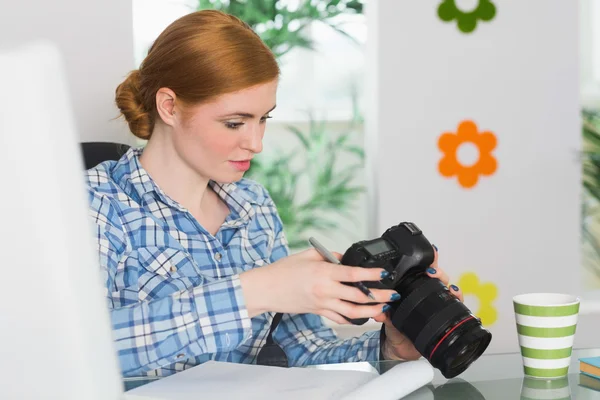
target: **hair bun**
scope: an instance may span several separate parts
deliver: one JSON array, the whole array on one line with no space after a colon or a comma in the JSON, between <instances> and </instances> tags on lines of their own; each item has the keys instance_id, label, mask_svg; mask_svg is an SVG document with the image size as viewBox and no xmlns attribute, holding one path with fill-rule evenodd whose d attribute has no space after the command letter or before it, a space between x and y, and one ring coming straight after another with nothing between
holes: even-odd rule
<instances>
[{"instance_id":1,"label":"hair bun","mask_svg":"<svg viewBox=\"0 0 600 400\"><path fill-rule=\"evenodd\" d=\"M143 100L140 91L140 70L133 70L127 77L116 89L116 104L119 109L126 120L132 133L137 137L147 140L150 136L152 131L152 124L150 112L144 107Z\"/></svg>"}]
</instances>

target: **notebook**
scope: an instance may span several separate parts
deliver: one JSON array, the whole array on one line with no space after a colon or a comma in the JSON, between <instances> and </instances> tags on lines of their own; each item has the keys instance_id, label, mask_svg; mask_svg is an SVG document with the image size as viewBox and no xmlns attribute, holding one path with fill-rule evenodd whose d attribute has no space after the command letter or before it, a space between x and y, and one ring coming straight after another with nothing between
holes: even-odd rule
<instances>
[{"instance_id":1,"label":"notebook","mask_svg":"<svg viewBox=\"0 0 600 400\"><path fill-rule=\"evenodd\" d=\"M579 359L580 363L580 372L588 376L598 379L600 379L600 355L595 357L591 357L583 358Z\"/></svg>"},{"instance_id":2,"label":"notebook","mask_svg":"<svg viewBox=\"0 0 600 400\"><path fill-rule=\"evenodd\" d=\"M125 400L196 400L201 397L206 398L255 400L274 399L299 400L326 400L333 399L356 400L360 399L395 400L400 399L431 382L434 376L433 367L425 360L400 363L381 375L376 372L367 370L338 370L311 368L285 368L211 361L126 392Z\"/></svg>"},{"instance_id":3,"label":"notebook","mask_svg":"<svg viewBox=\"0 0 600 400\"><path fill-rule=\"evenodd\" d=\"M579 377L579 386L596 391L600 392L600 379L592 377L588 375L582 373Z\"/></svg>"}]
</instances>

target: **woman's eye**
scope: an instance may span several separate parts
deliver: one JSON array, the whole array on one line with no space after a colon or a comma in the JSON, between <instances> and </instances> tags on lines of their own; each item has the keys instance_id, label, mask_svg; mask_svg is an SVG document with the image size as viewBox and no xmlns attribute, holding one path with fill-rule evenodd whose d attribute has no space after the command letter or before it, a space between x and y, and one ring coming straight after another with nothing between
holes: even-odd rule
<instances>
[{"instance_id":1,"label":"woman's eye","mask_svg":"<svg viewBox=\"0 0 600 400\"><path fill-rule=\"evenodd\" d=\"M243 125L243 123L237 122L225 122L225 126L229 129L238 129L239 127Z\"/></svg>"},{"instance_id":2,"label":"woman's eye","mask_svg":"<svg viewBox=\"0 0 600 400\"><path fill-rule=\"evenodd\" d=\"M265 120L272 118L272 116L270 115L265 115L267 116L263 116L260 121L262 123L267 121Z\"/></svg>"}]
</instances>

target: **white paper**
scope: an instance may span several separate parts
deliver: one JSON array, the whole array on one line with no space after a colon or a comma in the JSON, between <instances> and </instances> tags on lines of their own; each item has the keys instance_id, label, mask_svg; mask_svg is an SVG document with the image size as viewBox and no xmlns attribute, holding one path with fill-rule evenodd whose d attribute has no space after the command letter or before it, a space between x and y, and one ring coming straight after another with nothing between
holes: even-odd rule
<instances>
[{"instance_id":1,"label":"white paper","mask_svg":"<svg viewBox=\"0 0 600 400\"><path fill-rule=\"evenodd\" d=\"M126 393L125 398L129 400L174 400L223 399L242 399L246 400L259 399L314 400L349 399L361 398L361 400L375 397L379 400L397 400L433 380L433 368L425 361L408 362L398 365L382 375L372 372L345 370L325 370L317 368L285 368L218 362L211 361L190 369L134 389Z\"/></svg>"},{"instance_id":2,"label":"white paper","mask_svg":"<svg viewBox=\"0 0 600 400\"><path fill-rule=\"evenodd\" d=\"M396 400L404 397L422 387L432 381L434 376L434 371L430 364L424 360L402 363L395 366L383 374L365 384L360 386L342 398L345 400L363 400L367 399L388 400Z\"/></svg>"}]
</instances>

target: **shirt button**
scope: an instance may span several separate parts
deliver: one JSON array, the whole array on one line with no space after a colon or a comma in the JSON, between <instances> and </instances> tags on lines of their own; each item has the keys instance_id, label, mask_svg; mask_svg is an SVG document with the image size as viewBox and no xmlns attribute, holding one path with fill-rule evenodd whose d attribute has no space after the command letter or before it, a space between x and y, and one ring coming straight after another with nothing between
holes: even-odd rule
<instances>
[{"instance_id":1,"label":"shirt button","mask_svg":"<svg viewBox=\"0 0 600 400\"><path fill-rule=\"evenodd\" d=\"M221 253L216 253L215 256L216 261L220 261L222 257Z\"/></svg>"},{"instance_id":2,"label":"shirt button","mask_svg":"<svg viewBox=\"0 0 600 400\"><path fill-rule=\"evenodd\" d=\"M179 354L175 357L180 358L184 357L184 354Z\"/></svg>"},{"instance_id":3,"label":"shirt button","mask_svg":"<svg viewBox=\"0 0 600 400\"><path fill-rule=\"evenodd\" d=\"M177 271L177 267L175 266L171 266L170 270L171 272L175 272Z\"/></svg>"}]
</instances>

